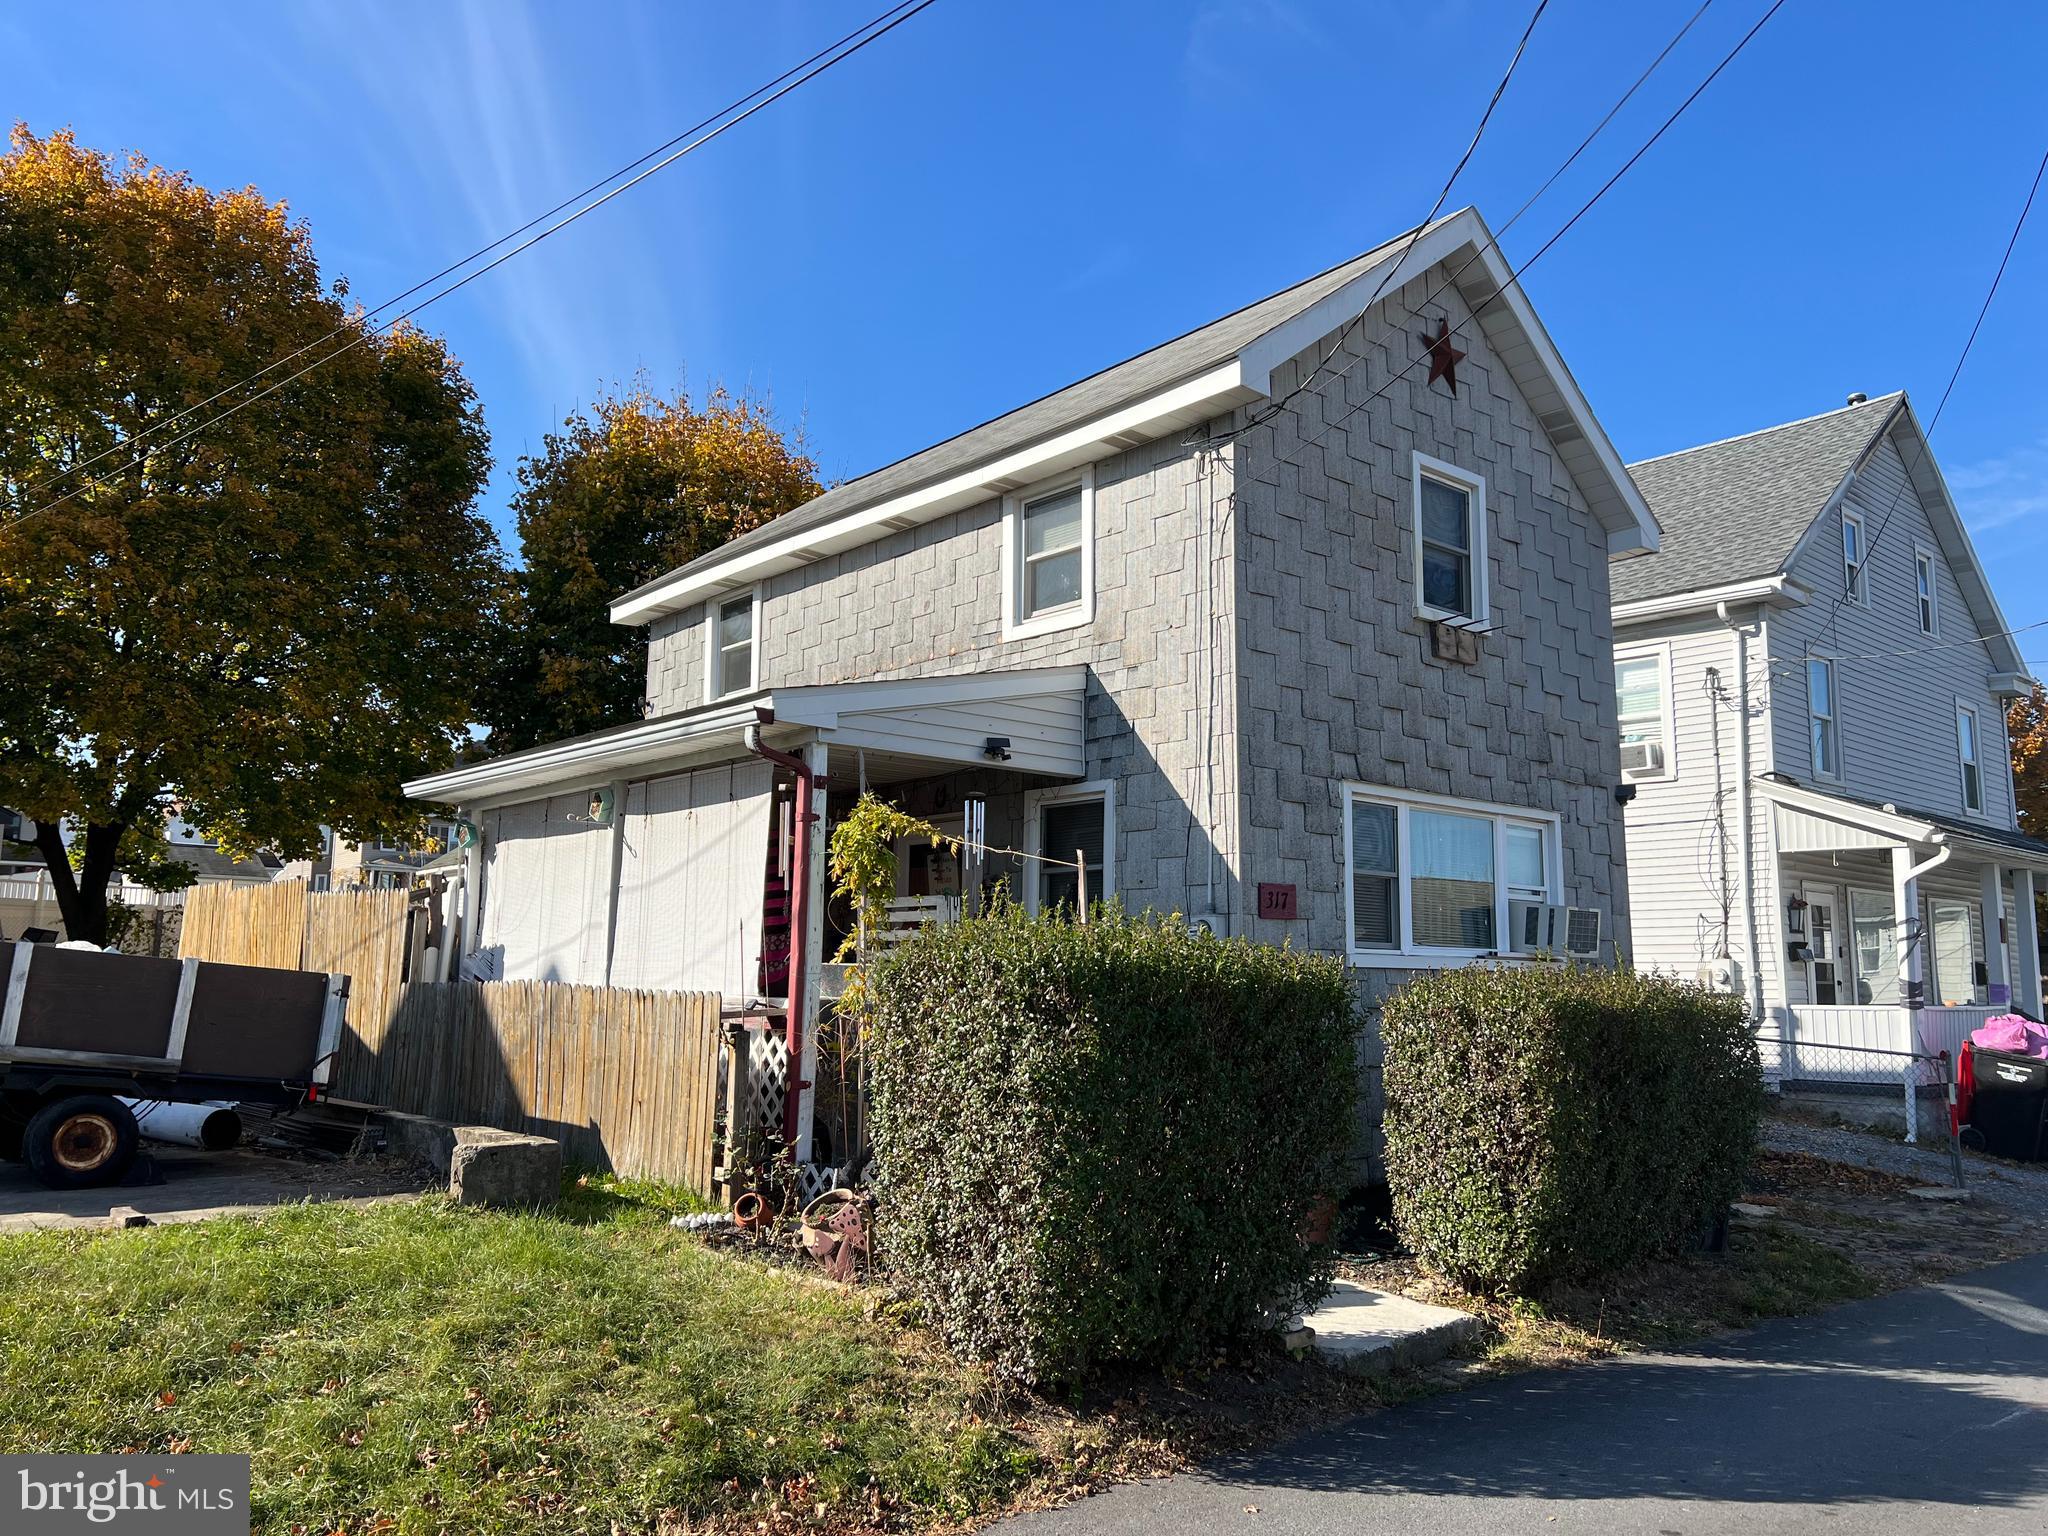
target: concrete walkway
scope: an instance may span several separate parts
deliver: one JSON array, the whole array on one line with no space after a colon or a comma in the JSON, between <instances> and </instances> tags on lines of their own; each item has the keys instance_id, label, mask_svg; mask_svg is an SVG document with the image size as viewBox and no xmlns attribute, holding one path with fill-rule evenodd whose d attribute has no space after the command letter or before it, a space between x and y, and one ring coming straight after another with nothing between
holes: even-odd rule
<instances>
[{"instance_id":1,"label":"concrete walkway","mask_svg":"<svg viewBox=\"0 0 2048 1536\"><path fill-rule=\"evenodd\" d=\"M1946 1283L1852 1304L1812 1318L1779 1321L1687 1351L1522 1375L1391 1409L1204 1472L1118 1488L1074 1505L1010 1521L1025 1536L1074 1536L1225 1531L1306 1533L1680 1532L1693 1536L1823 1530L1864 1533L2039 1532L2048 1527L2048 1256L2035 1256Z\"/></svg>"}]
</instances>

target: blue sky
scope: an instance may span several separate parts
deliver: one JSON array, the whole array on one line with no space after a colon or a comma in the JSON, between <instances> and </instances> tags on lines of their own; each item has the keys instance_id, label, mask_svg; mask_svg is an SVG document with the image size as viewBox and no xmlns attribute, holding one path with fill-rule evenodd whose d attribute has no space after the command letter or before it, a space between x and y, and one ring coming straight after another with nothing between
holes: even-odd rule
<instances>
[{"instance_id":1,"label":"blue sky","mask_svg":"<svg viewBox=\"0 0 2048 1536\"><path fill-rule=\"evenodd\" d=\"M499 464L486 507L504 527L515 462L574 406L643 370L659 388L720 382L768 395L834 479L869 470L1356 253L1426 213L1526 21L1528 4L1278 0L1036 4L944 1L727 136L421 317L450 341L482 397ZM1945 5L1937 27L1909 0L1793 0L1626 180L1527 275L1526 287L1613 439L1633 459L1836 407L1850 390L1909 389L1929 414L1975 313L2048 132L2038 109L2048 16L2030 4ZM881 9L883 3L529 6L494 4L99 5L53 25L48 9L0 9L0 109L42 132L69 125L96 148L138 151L214 185L253 184L309 221L324 268L375 304L642 152ZM2039 207L1934 443L2014 625L2048 618L2048 395L2037 382L2048 321L2048 206ZM1454 197L1500 223L1550 172L1698 3L1555 0ZM1521 261L1628 155L1764 9L1768 0L1714 0L1692 34L1589 154L1503 242ZM2021 639L2037 671L2048 670L2047 628Z\"/></svg>"}]
</instances>

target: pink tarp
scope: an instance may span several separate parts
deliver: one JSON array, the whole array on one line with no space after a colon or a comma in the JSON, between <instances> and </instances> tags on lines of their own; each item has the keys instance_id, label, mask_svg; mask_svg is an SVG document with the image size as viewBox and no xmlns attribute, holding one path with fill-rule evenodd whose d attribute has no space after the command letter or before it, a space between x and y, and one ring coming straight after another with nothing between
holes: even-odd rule
<instances>
[{"instance_id":1,"label":"pink tarp","mask_svg":"<svg viewBox=\"0 0 2048 1536\"><path fill-rule=\"evenodd\" d=\"M2044 1059L2048 1059L2048 1027L2016 1014L2007 1014L1989 1019L1970 1035L1971 1043L1975 1047Z\"/></svg>"}]
</instances>

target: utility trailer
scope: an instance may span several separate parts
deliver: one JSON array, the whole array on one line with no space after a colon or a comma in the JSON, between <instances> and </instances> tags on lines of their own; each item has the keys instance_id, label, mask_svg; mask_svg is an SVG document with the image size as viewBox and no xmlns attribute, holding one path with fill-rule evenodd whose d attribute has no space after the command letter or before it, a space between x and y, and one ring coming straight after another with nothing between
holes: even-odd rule
<instances>
[{"instance_id":1,"label":"utility trailer","mask_svg":"<svg viewBox=\"0 0 2048 1536\"><path fill-rule=\"evenodd\" d=\"M121 1099L256 1102L289 1108L318 1098L327 1081L345 1017L347 976L191 960L170 960L23 941L0 947L0 1156L23 1159L52 1188L82 1188L119 1182L137 1154L138 1122Z\"/></svg>"}]
</instances>

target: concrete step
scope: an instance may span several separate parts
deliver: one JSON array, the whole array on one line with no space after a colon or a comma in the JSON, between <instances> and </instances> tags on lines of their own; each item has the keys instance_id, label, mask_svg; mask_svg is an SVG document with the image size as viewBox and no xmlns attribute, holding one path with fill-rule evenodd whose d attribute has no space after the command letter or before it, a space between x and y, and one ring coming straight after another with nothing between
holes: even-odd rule
<instances>
[{"instance_id":1,"label":"concrete step","mask_svg":"<svg viewBox=\"0 0 2048 1536\"><path fill-rule=\"evenodd\" d=\"M1315 1332L1313 1347L1320 1359L1333 1367L1364 1376L1382 1376L1396 1369L1412 1369L1436 1363L1482 1333L1482 1319L1455 1309L1426 1304L1345 1281L1338 1281L1322 1304L1303 1319Z\"/></svg>"}]
</instances>

